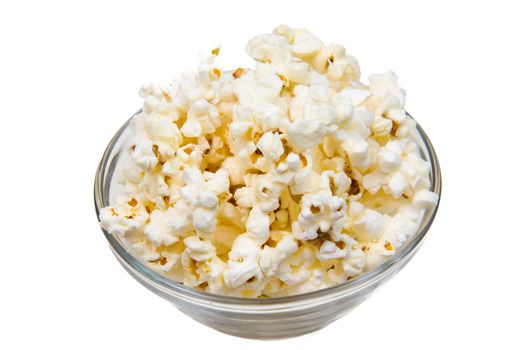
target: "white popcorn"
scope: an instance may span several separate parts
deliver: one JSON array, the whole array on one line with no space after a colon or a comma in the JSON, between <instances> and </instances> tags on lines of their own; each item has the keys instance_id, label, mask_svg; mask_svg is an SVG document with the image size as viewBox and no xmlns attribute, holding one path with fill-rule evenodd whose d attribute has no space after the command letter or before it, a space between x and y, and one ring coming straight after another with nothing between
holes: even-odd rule
<instances>
[{"instance_id":1,"label":"white popcorn","mask_svg":"<svg viewBox=\"0 0 525 350\"><path fill-rule=\"evenodd\" d=\"M246 50L249 55L256 60L261 62L270 61L274 62L277 61L284 61L285 59L289 59L289 54L286 58L286 48L288 44L288 40L284 37L279 35L271 34L262 34L264 35L259 35L251 39L246 47Z\"/></svg>"},{"instance_id":2,"label":"white popcorn","mask_svg":"<svg viewBox=\"0 0 525 350\"><path fill-rule=\"evenodd\" d=\"M259 259L261 251L258 244L247 235L239 235L236 239L229 254L228 268L224 273L224 280L226 285L231 288L237 288L252 278L261 279L263 276L259 264Z\"/></svg>"},{"instance_id":3,"label":"white popcorn","mask_svg":"<svg viewBox=\"0 0 525 350\"><path fill-rule=\"evenodd\" d=\"M374 74L369 77L369 81L370 83L369 88L372 95L367 102L367 107L375 111L379 109L383 111L393 108L403 108L405 101L405 92L398 86L397 77L393 72L390 71L383 74Z\"/></svg>"},{"instance_id":4,"label":"white popcorn","mask_svg":"<svg viewBox=\"0 0 525 350\"><path fill-rule=\"evenodd\" d=\"M404 176L401 173L397 172L389 179L388 186L390 192L393 196L397 198L401 196L408 188L408 182Z\"/></svg>"},{"instance_id":5,"label":"white popcorn","mask_svg":"<svg viewBox=\"0 0 525 350\"><path fill-rule=\"evenodd\" d=\"M229 180L232 185L239 185L244 184L244 175L250 167L249 163L245 159L238 157L228 157L222 162L221 167L222 169L226 170L229 175Z\"/></svg>"},{"instance_id":6,"label":"white popcorn","mask_svg":"<svg viewBox=\"0 0 525 350\"><path fill-rule=\"evenodd\" d=\"M155 263L156 266L159 261L162 255L158 252L158 248L150 241L146 237L141 237L138 239L130 240L129 245L129 250L131 254L138 257L144 261L151 263ZM170 263L165 269L163 264L162 266L164 271L169 270L177 261L178 257L174 258L176 259L171 259Z\"/></svg>"},{"instance_id":7,"label":"white popcorn","mask_svg":"<svg viewBox=\"0 0 525 350\"><path fill-rule=\"evenodd\" d=\"M262 245L269 238L270 230L269 232L270 220L268 214L261 210L260 206L256 205L251 210L247 220L246 225L247 235L255 241L258 245Z\"/></svg>"},{"instance_id":8,"label":"white popcorn","mask_svg":"<svg viewBox=\"0 0 525 350\"><path fill-rule=\"evenodd\" d=\"M216 252L215 248L212 243L206 240L202 240L196 236L191 236L184 239L184 245L186 246L186 250L183 252L194 260L200 262L209 260L214 257Z\"/></svg>"},{"instance_id":9,"label":"white popcorn","mask_svg":"<svg viewBox=\"0 0 525 350\"><path fill-rule=\"evenodd\" d=\"M145 206L140 197L130 194L128 195L122 195L113 206L109 206L101 209L99 214L100 226L110 234L117 235L122 237L142 232L148 219L148 214Z\"/></svg>"},{"instance_id":10,"label":"white popcorn","mask_svg":"<svg viewBox=\"0 0 525 350\"><path fill-rule=\"evenodd\" d=\"M326 259L319 259L324 266L329 267L327 274L331 281L336 284L342 283L359 274L364 270L366 262L366 256L357 242L349 236L344 233L341 237L341 241L336 244L332 242L328 244L324 243L325 247L325 255ZM321 249L319 251L321 254Z\"/></svg>"},{"instance_id":11,"label":"white popcorn","mask_svg":"<svg viewBox=\"0 0 525 350\"><path fill-rule=\"evenodd\" d=\"M272 179L271 176L265 175L257 175L250 178L246 178L245 181L247 185L253 187L256 199L258 204L261 211L266 213L275 210L279 207L279 201L280 195L283 189L281 185Z\"/></svg>"},{"instance_id":12,"label":"white popcorn","mask_svg":"<svg viewBox=\"0 0 525 350\"><path fill-rule=\"evenodd\" d=\"M345 94L346 96L350 98L353 104L354 108L361 105L362 104L371 96L371 92L369 90L361 88L348 88L340 92Z\"/></svg>"},{"instance_id":13,"label":"white popcorn","mask_svg":"<svg viewBox=\"0 0 525 350\"><path fill-rule=\"evenodd\" d=\"M367 174L363 177L363 181L362 183L364 188L368 190L370 193L375 194L380 190L383 185L386 185L387 178L385 177L383 173L376 171L371 173Z\"/></svg>"},{"instance_id":14,"label":"white popcorn","mask_svg":"<svg viewBox=\"0 0 525 350\"><path fill-rule=\"evenodd\" d=\"M286 110L281 107L280 104L276 105L268 103L262 103L254 106L254 117L255 121L263 131L279 129L283 130L287 129L289 123L288 118L286 114Z\"/></svg>"},{"instance_id":15,"label":"white popcorn","mask_svg":"<svg viewBox=\"0 0 525 350\"><path fill-rule=\"evenodd\" d=\"M327 76L328 76L332 86L333 86L337 89L341 89L346 87L352 83L360 78L360 68L358 62L353 56L347 55L341 59L335 61L334 64L329 66Z\"/></svg>"},{"instance_id":16,"label":"white popcorn","mask_svg":"<svg viewBox=\"0 0 525 350\"><path fill-rule=\"evenodd\" d=\"M257 198L255 194L254 188L250 187L243 187L236 190L234 196L235 202L236 200L237 205L243 208L251 208L256 205L257 199Z\"/></svg>"},{"instance_id":17,"label":"white popcorn","mask_svg":"<svg viewBox=\"0 0 525 350\"><path fill-rule=\"evenodd\" d=\"M255 68L239 67L232 72L220 68L214 61L220 50L217 46L198 66L196 73L183 75L167 87L152 84L142 87L139 94L144 100L142 111L131 119L132 140L125 146L126 152L117 180L122 190L110 205L100 210L100 226L110 234L117 236L129 252L151 269L173 280L205 292L238 297L277 297L310 292L345 282L376 267L397 253L418 230L425 211L437 205L439 196L431 191L430 164L424 160L418 144L416 123L405 111L405 93L399 86L397 76L392 72L370 75L368 86L360 81L360 65L341 45L324 43L309 31L281 25L271 32L250 39L245 50L256 62Z\"/></svg>"},{"instance_id":18,"label":"white popcorn","mask_svg":"<svg viewBox=\"0 0 525 350\"><path fill-rule=\"evenodd\" d=\"M135 144L130 148L131 153L131 157L135 164L137 165L145 171L153 170L158 163L158 159L156 154L155 154L153 142L147 139L143 139Z\"/></svg>"},{"instance_id":19,"label":"white popcorn","mask_svg":"<svg viewBox=\"0 0 525 350\"><path fill-rule=\"evenodd\" d=\"M288 135L291 145L299 150L303 150L314 147L322 142L322 138L326 135L336 133L340 127L345 128L349 127L349 123L353 113L353 108L352 101L346 97L344 93L337 94L331 97L328 80L317 73L311 73L311 84L309 88L300 84L294 88L294 96L290 104L291 108L290 113L293 123L289 126Z\"/></svg>"},{"instance_id":20,"label":"white popcorn","mask_svg":"<svg viewBox=\"0 0 525 350\"><path fill-rule=\"evenodd\" d=\"M388 110L387 114L388 118L396 122L402 124L406 119L407 121L407 116L406 111L402 108L392 108Z\"/></svg>"},{"instance_id":21,"label":"white popcorn","mask_svg":"<svg viewBox=\"0 0 525 350\"><path fill-rule=\"evenodd\" d=\"M144 233L148 238L151 242L157 246L165 245L166 246L173 244L179 240L178 232L174 228L172 224L173 217L176 217L175 209L171 207L166 210L154 210L150 215L150 220L144 229Z\"/></svg>"},{"instance_id":22,"label":"white popcorn","mask_svg":"<svg viewBox=\"0 0 525 350\"><path fill-rule=\"evenodd\" d=\"M145 131L147 135L150 140L154 140L163 144L168 145L175 150L179 147L183 140L183 137L177 125L171 118L161 115L152 115L151 117L144 120L144 125Z\"/></svg>"},{"instance_id":23,"label":"white popcorn","mask_svg":"<svg viewBox=\"0 0 525 350\"><path fill-rule=\"evenodd\" d=\"M244 225L237 226L238 222L234 225L228 223L228 222L221 220L221 225L217 226L215 231L209 240L214 246L216 250L218 256L223 256L229 252L235 240L238 236L244 232ZM239 219L238 217L235 219Z\"/></svg>"},{"instance_id":24,"label":"white popcorn","mask_svg":"<svg viewBox=\"0 0 525 350\"><path fill-rule=\"evenodd\" d=\"M328 278L326 272L319 268L315 268L301 279L300 283L293 283L295 284L288 283L287 294L292 295L302 294L311 292L328 287L331 285L327 282Z\"/></svg>"},{"instance_id":25,"label":"white popcorn","mask_svg":"<svg viewBox=\"0 0 525 350\"><path fill-rule=\"evenodd\" d=\"M277 271L276 276L289 287L292 286L296 286L307 280L312 275L312 268L315 262L315 253L311 247L304 245L299 248L296 252L281 262Z\"/></svg>"},{"instance_id":26,"label":"white popcorn","mask_svg":"<svg viewBox=\"0 0 525 350\"><path fill-rule=\"evenodd\" d=\"M284 149L280 138L278 133L267 132L262 136L257 144L257 146L261 151L264 157L272 161L278 160L284 152Z\"/></svg>"},{"instance_id":27,"label":"white popcorn","mask_svg":"<svg viewBox=\"0 0 525 350\"><path fill-rule=\"evenodd\" d=\"M369 145L367 141L363 139L359 141L350 138L343 142L342 146L347 153L350 160L354 166L365 169L369 167L371 163L371 156L370 149Z\"/></svg>"},{"instance_id":28,"label":"white popcorn","mask_svg":"<svg viewBox=\"0 0 525 350\"><path fill-rule=\"evenodd\" d=\"M294 41L291 47L291 51L293 55L300 57L306 57L314 55L321 50L323 45L321 41L311 33L306 30L294 30Z\"/></svg>"},{"instance_id":29,"label":"white popcorn","mask_svg":"<svg viewBox=\"0 0 525 350\"><path fill-rule=\"evenodd\" d=\"M433 207L437 204L439 198L437 194L433 192L431 192L425 189L422 189L415 193L412 200L413 205L417 208L422 209L429 209Z\"/></svg>"},{"instance_id":30,"label":"white popcorn","mask_svg":"<svg viewBox=\"0 0 525 350\"><path fill-rule=\"evenodd\" d=\"M304 193L313 188L312 186L315 181L319 180L319 175L313 171L313 158L309 150L300 154L292 152L288 154L284 161L279 163L277 166L273 166L270 170L270 175L274 182L272 183L277 183L281 185L286 185L290 186L291 192L294 194L299 194Z\"/></svg>"},{"instance_id":31,"label":"white popcorn","mask_svg":"<svg viewBox=\"0 0 525 350\"><path fill-rule=\"evenodd\" d=\"M374 120L373 126L372 128L374 132L375 135L379 136L383 136L383 137L387 135L391 132L393 124L391 120L380 116L376 116Z\"/></svg>"},{"instance_id":32,"label":"white popcorn","mask_svg":"<svg viewBox=\"0 0 525 350\"><path fill-rule=\"evenodd\" d=\"M317 254L317 258L321 261L327 261L325 260L344 258L342 257L346 256L346 251L337 247L336 243L332 241L328 240L327 240L322 243L322 244Z\"/></svg>"},{"instance_id":33,"label":"white popcorn","mask_svg":"<svg viewBox=\"0 0 525 350\"><path fill-rule=\"evenodd\" d=\"M364 207L360 202L352 202L349 208L348 218L350 221L353 232L354 232L359 240L366 241L371 241L379 238L383 233L385 225L385 220L382 214L374 210Z\"/></svg>"},{"instance_id":34,"label":"white popcorn","mask_svg":"<svg viewBox=\"0 0 525 350\"><path fill-rule=\"evenodd\" d=\"M188 144L178 149L176 154L178 159L184 164L189 165L192 167L197 167L202 161L203 156L202 151L197 145L193 144Z\"/></svg>"},{"instance_id":35,"label":"white popcorn","mask_svg":"<svg viewBox=\"0 0 525 350\"><path fill-rule=\"evenodd\" d=\"M180 189L182 200L187 208L191 208L192 222L193 226L199 235L208 236L214 232L216 225L216 220L218 205L218 200L217 196L228 191L229 183L227 172L221 169L214 173L202 173L197 169L191 168L187 168L183 171L182 180L187 184Z\"/></svg>"},{"instance_id":36,"label":"white popcorn","mask_svg":"<svg viewBox=\"0 0 525 350\"><path fill-rule=\"evenodd\" d=\"M141 182L144 176L144 171L138 166L132 162L128 163L122 169L117 180L119 184L123 185L127 187L125 191L128 193L132 193L136 189L136 185Z\"/></svg>"},{"instance_id":37,"label":"white popcorn","mask_svg":"<svg viewBox=\"0 0 525 350\"><path fill-rule=\"evenodd\" d=\"M298 247L297 243L291 235L287 234L278 242L275 248L265 246L261 252L260 259L260 266L262 270L266 276L274 276L278 269L281 262L286 259L297 251Z\"/></svg>"},{"instance_id":38,"label":"white popcorn","mask_svg":"<svg viewBox=\"0 0 525 350\"><path fill-rule=\"evenodd\" d=\"M360 239L365 240L371 240L376 239L379 234L380 236L384 223L383 218L381 214L373 210L369 209L365 209L363 213L355 220L353 225L357 234Z\"/></svg>"},{"instance_id":39,"label":"white popcorn","mask_svg":"<svg viewBox=\"0 0 525 350\"><path fill-rule=\"evenodd\" d=\"M281 26L275 30L273 34L265 34L257 36L250 40L246 48L247 53L256 60L265 63L270 63L274 67L289 81L304 84L308 83L310 69L310 65L299 58L309 56L319 50L322 45L318 39L306 31L294 30L285 26Z\"/></svg>"},{"instance_id":40,"label":"white popcorn","mask_svg":"<svg viewBox=\"0 0 525 350\"><path fill-rule=\"evenodd\" d=\"M235 119L246 121L246 116L243 109L247 109L253 111L257 109L257 107L266 103L270 103L275 102L278 98L283 85L282 80L275 74L270 71L261 70L257 71L252 71L245 73L241 79L237 79L232 82L232 88L235 95L238 99L241 110L237 109L238 115L234 115L233 123L237 121Z\"/></svg>"},{"instance_id":41,"label":"white popcorn","mask_svg":"<svg viewBox=\"0 0 525 350\"><path fill-rule=\"evenodd\" d=\"M220 124L219 113L216 107L204 99L200 99L192 104L188 112L187 119L181 129L182 134L186 137L197 137L206 134L213 133Z\"/></svg>"},{"instance_id":42,"label":"white popcorn","mask_svg":"<svg viewBox=\"0 0 525 350\"><path fill-rule=\"evenodd\" d=\"M408 237L412 236L416 231L418 227L419 217L420 212L410 207L405 206L400 208L398 213L393 216L389 221L389 223L386 227L382 236L382 240L388 241L392 244L394 249L402 245Z\"/></svg>"},{"instance_id":43,"label":"white popcorn","mask_svg":"<svg viewBox=\"0 0 525 350\"><path fill-rule=\"evenodd\" d=\"M112 207L106 207L101 209L99 217L100 221L100 226L106 230L111 234L123 236L128 233L131 233L139 231L144 227L147 217L146 213L140 213L134 217L132 213L127 212L123 213L119 210Z\"/></svg>"},{"instance_id":44,"label":"white popcorn","mask_svg":"<svg viewBox=\"0 0 525 350\"><path fill-rule=\"evenodd\" d=\"M428 188L430 183L428 178L429 166L427 162L416 156L417 148L413 142L407 139L390 141L378 152L378 162L379 168L373 172L365 175L363 179L363 187L375 195L381 188L387 193L391 194L394 198L398 198L402 196L410 196L419 190Z\"/></svg>"},{"instance_id":45,"label":"white popcorn","mask_svg":"<svg viewBox=\"0 0 525 350\"><path fill-rule=\"evenodd\" d=\"M386 149L385 150L381 150L378 156L378 164L381 171L387 173L392 172L398 169L401 163L400 155L390 150Z\"/></svg>"},{"instance_id":46,"label":"white popcorn","mask_svg":"<svg viewBox=\"0 0 525 350\"><path fill-rule=\"evenodd\" d=\"M288 132L288 136L290 144L295 148L299 150L304 150L315 147L321 143L322 139L326 135L326 130L324 125L321 121L317 120L306 120L292 123L289 127Z\"/></svg>"},{"instance_id":47,"label":"white popcorn","mask_svg":"<svg viewBox=\"0 0 525 350\"><path fill-rule=\"evenodd\" d=\"M207 283L206 291L211 293L218 294L228 294L228 287L224 284L223 274L227 267L227 264L217 257L213 257L212 259L203 263L200 268L198 272L205 274L207 277L206 283Z\"/></svg>"},{"instance_id":48,"label":"white popcorn","mask_svg":"<svg viewBox=\"0 0 525 350\"><path fill-rule=\"evenodd\" d=\"M284 264L279 268L278 275L279 279L289 286L295 286L303 282L309 278L311 274L310 269L305 266L301 264L297 266L290 265Z\"/></svg>"},{"instance_id":49,"label":"white popcorn","mask_svg":"<svg viewBox=\"0 0 525 350\"><path fill-rule=\"evenodd\" d=\"M338 197L324 194L307 194L302 197L301 204L301 211L298 220L292 224L292 232L297 239L305 241L317 238L319 234L328 233L334 240L338 241L341 232L346 204L344 200Z\"/></svg>"},{"instance_id":50,"label":"white popcorn","mask_svg":"<svg viewBox=\"0 0 525 350\"><path fill-rule=\"evenodd\" d=\"M181 257L181 263L183 271L182 281L185 285L193 287L198 287L206 283L208 278L207 274L203 271L202 267L205 263L198 262L192 259L191 258L186 249Z\"/></svg>"},{"instance_id":51,"label":"white popcorn","mask_svg":"<svg viewBox=\"0 0 525 350\"><path fill-rule=\"evenodd\" d=\"M364 252L358 248L356 249L351 249L347 250L347 254L345 258L342 263L343 270L347 278L349 277L353 277L361 273L364 269L366 260Z\"/></svg>"},{"instance_id":52,"label":"white popcorn","mask_svg":"<svg viewBox=\"0 0 525 350\"><path fill-rule=\"evenodd\" d=\"M172 211L173 217L170 223L174 231L180 233L180 235L184 235L189 232L192 228L192 209L182 200L178 200L173 206L174 211Z\"/></svg>"}]
</instances>

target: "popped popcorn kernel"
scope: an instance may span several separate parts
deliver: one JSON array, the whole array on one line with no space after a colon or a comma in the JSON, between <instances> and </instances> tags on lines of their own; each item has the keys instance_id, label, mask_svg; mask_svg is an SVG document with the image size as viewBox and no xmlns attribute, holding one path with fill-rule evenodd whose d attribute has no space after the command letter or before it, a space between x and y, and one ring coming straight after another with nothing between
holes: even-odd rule
<instances>
[{"instance_id":1,"label":"popped popcorn kernel","mask_svg":"<svg viewBox=\"0 0 525 350\"><path fill-rule=\"evenodd\" d=\"M239 67L230 72L215 63L221 48L216 46L199 65L195 74L184 75L165 88L152 84L144 85L138 93L144 100L142 111L129 122L134 137L124 148L130 156L118 180L123 189L112 204L100 210L100 226L110 234L117 235L133 255L155 271L186 285L210 293L249 298L285 296L309 292L346 282L374 268L395 254L417 230L424 212L438 204L438 195L430 191L430 164L423 159L416 138L416 123L405 111L406 95L393 72L369 75L368 83L360 81L361 71L357 60L340 44L326 44L311 32L282 25L271 32L253 37L246 45L246 53L256 61L254 67Z\"/></svg>"}]
</instances>

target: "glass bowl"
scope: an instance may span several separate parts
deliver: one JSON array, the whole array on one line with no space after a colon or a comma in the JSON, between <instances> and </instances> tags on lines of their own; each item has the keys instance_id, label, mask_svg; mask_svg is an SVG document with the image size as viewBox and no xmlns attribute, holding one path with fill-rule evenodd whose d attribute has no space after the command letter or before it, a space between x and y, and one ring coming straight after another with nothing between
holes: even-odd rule
<instances>
[{"instance_id":1,"label":"glass bowl","mask_svg":"<svg viewBox=\"0 0 525 350\"><path fill-rule=\"evenodd\" d=\"M162 276L147 267L129 253L118 237L113 236L102 230L115 256L128 273L149 290L174 304L177 308L197 321L221 332L240 337L263 339L285 338L306 334L322 328L346 314L367 298L374 290L392 277L406 265L420 247L437 213L439 203L432 209L426 211L417 232L411 237L395 255L373 270L345 283L318 291L285 297L252 299L217 295L204 292L191 288ZM113 137L104 153L97 170L94 187L95 206L98 219L100 209L110 204L110 189L118 162L126 154L126 145L132 135L128 120ZM419 140L422 156L431 164L431 190L441 195L441 176L438 160L432 145L422 128L418 125Z\"/></svg>"}]
</instances>

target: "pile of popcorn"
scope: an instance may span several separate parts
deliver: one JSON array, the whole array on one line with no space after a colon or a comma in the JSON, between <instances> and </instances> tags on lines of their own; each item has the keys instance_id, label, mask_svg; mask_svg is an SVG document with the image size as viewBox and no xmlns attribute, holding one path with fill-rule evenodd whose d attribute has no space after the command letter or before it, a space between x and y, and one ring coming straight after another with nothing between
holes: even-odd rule
<instances>
[{"instance_id":1,"label":"pile of popcorn","mask_svg":"<svg viewBox=\"0 0 525 350\"><path fill-rule=\"evenodd\" d=\"M144 99L143 111L132 119L133 140L128 146L130 162L123 167L119 180L124 189L112 205L100 210L100 225L111 234L119 236L131 253L149 267L174 280L206 292L241 297L275 297L309 292L345 282L377 266L393 255L417 230L424 211L436 205L439 196L430 191L429 164L421 158L415 123L404 111L405 95L392 72L370 75L368 86L361 82L359 63L338 44L325 45L307 30L279 26L272 33L259 35L249 41L245 51L256 61L255 69L241 67L227 73L214 63L220 49L216 47L200 65L196 74L184 77L167 87L152 85L142 87L140 94Z\"/></svg>"}]
</instances>

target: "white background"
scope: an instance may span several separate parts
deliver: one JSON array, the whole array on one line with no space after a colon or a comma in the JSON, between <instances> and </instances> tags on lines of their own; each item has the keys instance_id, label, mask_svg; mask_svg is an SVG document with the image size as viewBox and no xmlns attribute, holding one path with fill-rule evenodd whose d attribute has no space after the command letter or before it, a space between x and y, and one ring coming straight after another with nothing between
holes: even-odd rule
<instances>
[{"instance_id":1,"label":"white background","mask_svg":"<svg viewBox=\"0 0 525 350\"><path fill-rule=\"evenodd\" d=\"M2 239L0 257L0 349L87 349L110 348L146 349L195 348L242 349L395 348L411 349L474 348L524 348L524 216L525 70L523 10L517 1L472 2L338 1L295 2L289 1L183 1L147 2L2 1L0 6L1 196ZM220 41L223 65L233 67L250 63L243 50L250 36L269 31L281 23L310 29L326 42L342 43L360 61L365 81L369 73L394 69L408 94L407 109L426 129L437 150L443 171L443 194L438 216L422 249L404 270L351 314L315 334L283 341L265 342L245 340L223 335L196 323L134 281L116 262L97 224L91 191L96 166L108 141L123 122L141 106L137 92L141 84L151 81L167 82L182 71L194 67L199 56Z\"/></svg>"}]
</instances>

